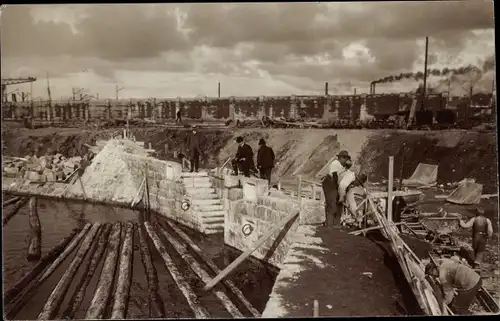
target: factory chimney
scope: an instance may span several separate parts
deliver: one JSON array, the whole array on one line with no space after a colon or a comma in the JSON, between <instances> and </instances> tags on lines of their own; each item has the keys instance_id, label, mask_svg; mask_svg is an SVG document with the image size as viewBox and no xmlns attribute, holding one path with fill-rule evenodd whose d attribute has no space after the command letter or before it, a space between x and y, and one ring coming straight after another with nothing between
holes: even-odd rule
<instances>
[{"instance_id":1,"label":"factory chimney","mask_svg":"<svg viewBox=\"0 0 500 321\"><path fill-rule=\"evenodd\" d=\"M328 82L325 82L325 96L329 95L328 94Z\"/></svg>"}]
</instances>

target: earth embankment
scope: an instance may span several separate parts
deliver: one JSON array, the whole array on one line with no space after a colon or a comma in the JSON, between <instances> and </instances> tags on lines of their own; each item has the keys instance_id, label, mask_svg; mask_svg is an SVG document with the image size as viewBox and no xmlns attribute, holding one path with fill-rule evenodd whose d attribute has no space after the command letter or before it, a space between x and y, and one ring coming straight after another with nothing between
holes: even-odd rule
<instances>
[{"instance_id":1,"label":"earth embankment","mask_svg":"<svg viewBox=\"0 0 500 321\"><path fill-rule=\"evenodd\" d=\"M219 166L235 153L237 148L235 140L236 136L243 136L257 155L258 140L262 138L275 150L277 164L273 174L275 178L292 179L298 175L311 179L316 179L323 174L322 169L341 150L346 149L353 157L355 170L361 170L368 174L370 181L379 181L388 177L388 156L395 156L394 171L396 179L410 177L419 163L438 164L438 183L456 182L466 178L473 178L484 186L484 193L497 193L498 172L497 141L495 133L468 132L459 130L439 131L352 130L284 129L243 129L229 130L213 129L207 130L201 129L203 151L201 155L202 167L212 167ZM104 130L45 128L31 130L15 128L2 130L3 155L22 157L26 155L38 155L60 153L68 157L83 155L87 150L86 144L92 144L99 139L107 139L121 134L121 129L108 129ZM169 129L163 127L131 128L132 133L139 140L151 144L156 151L156 156L161 159L174 160L174 151L188 154L189 130Z\"/></svg>"}]
</instances>

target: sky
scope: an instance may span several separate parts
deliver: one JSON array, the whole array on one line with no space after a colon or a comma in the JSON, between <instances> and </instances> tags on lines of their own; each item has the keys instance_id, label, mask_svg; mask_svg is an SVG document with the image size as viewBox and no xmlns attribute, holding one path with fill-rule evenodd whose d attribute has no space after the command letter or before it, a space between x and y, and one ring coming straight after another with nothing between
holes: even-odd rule
<instances>
[{"instance_id":1,"label":"sky","mask_svg":"<svg viewBox=\"0 0 500 321\"><path fill-rule=\"evenodd\" d=\"M452 91L454 95L466 94L472 83L474 92L491 91L494 74L494 26L492 1L469 0L465 1L395 2L226 3L168 4L7 5L1 13L1 78L34 76L38 79L33 85L33 99L46 99L48 78L53 99L68 99L75 88L102 99L116 98L116 88L122 88L117 95L121 99L136 98L217 97L217 83L221 82L221 96L255 96L324 94L325 82L329 82L329 94L352 94L355 88L358 93L369 93L370 82L389 76L424 70L425 36L429 37L429 69L458 68L474 64L481 72L453 77ZM412 78L377 84L377 93L408 92L416 89L420 83ZM449 77L429 77L430 86L445 90ZM30 92L30 85L11 85L7 91Z\"/></svg>"}]
</instances>

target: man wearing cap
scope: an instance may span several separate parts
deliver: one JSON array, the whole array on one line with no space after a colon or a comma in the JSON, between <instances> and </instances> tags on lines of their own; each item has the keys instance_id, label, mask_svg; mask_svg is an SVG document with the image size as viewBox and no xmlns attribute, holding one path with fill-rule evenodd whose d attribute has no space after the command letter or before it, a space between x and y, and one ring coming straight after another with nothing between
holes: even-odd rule
<instances>
[{"instance_id":1,"label":"man wearing cap","mask_svg":"<svg viewBox=\"0 0 500 321\"><path fill-rule=\"evenodd\" d=\"M192 134L189 139L189 152L191 165L190 172L194 172L192 171L198 172L199 164L199 160L201 149L201 138L198 133L197 130L197 126L193 124L192 129Z\"/></svg>"},{"instance_id":2,"label":"man wearing cap","mask_svg":"<svg viewBox=\"0 0 500 321\"><path fill-rule=\"evenodd\" d=\"M243 137L240 136L235 139L238 145L237 153L231 162L233 169L233 174L238 175L239 168L243 173L245 177L250 177L250 171L254 169L255 165L253 159L253 153L252 149L249 145L244 142Z\"/></svg>"},{"instance_id":3,"label":"man wearing cap","mask_svg":"<svg viewBox=\"0 0 500 321\"><path fill-rule=\"evenodd\" d=\"M329 166L328 174L322 179L322 186L325 197L325 211L326 217L325 226L340 226L341 213L338 204L339 183L346 170L345 165L351 158L347 151L343 150L337 155L337 159L333 161Z\"/></svg>"},{"instance_id":4,"label":"man wearing cap","mask_svg":"<svg viewBox=\"0 0 500 321\"><path fill-rule=\"evenodd\" d=\"M266 145L265 139L259 139L259 148L257 156L257 167L259 171L260 178L268 180L269 186L271 183L271 173L274 166L275 159L275 155L273 149Z\"/></svg>"},{"instance_id":5,"label":"man wearing cap","mask_svg":"<svg viewBox=\"0 0 500 321\"><path fill-rule=\"evenodd\" d=\"M474 300L482 284L480 275L470 268L456 259L450 259L445 258L437 260L435 265L433 262L428 263L425 268L425 274L437 279L441 285L445 303L449 305L455 312L461 315L469 314L468 309L471 304Z\"/></svg>"},{"instance_id":6,"label":"man wearing cap","mask_svg":"<svg viewBox=\"0 0 500 321\"><path fill-rule=\"evenodd\" d=\"M479 267L482 261L486 248L487 240L493 236L493 230L491 220L484 216L484 210L482 207L476 208L476 216L471 219L467 222L459 220L461 228L472 228L472 246L474 253L474 266Z\"/></svg>"}]
</instances>

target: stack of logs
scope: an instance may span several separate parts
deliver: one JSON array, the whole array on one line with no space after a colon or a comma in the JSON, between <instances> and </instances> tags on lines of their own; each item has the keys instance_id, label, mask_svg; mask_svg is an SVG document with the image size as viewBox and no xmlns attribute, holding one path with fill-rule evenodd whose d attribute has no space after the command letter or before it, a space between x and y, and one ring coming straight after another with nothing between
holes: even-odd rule
<instances>
[{"instance_id":1,"label":"stack of logs","mask_svg":"<svg viewBox=\"0 0 500 321\"><path fill-rule=\"evenodd\" d=\"M186 234L173 223L159 219L155 223L145 222L141 224L134 222L100 223L87 223L82 229L77 229L41 258L41 232L37 209L37 199L33 197L29 199L31 236L28 252L28 260L38 260L38 263L4 294L5 316L9 319L14 318L36 293L37 288L50 277L61 263L68 258L71 252L77 250L76 254L48 298L37 318L42 320L53 319L75 318L76 312L80 309L92 276L99 274L99 279L90 304L85 313L85 319L100 319L108 317L112 319L123 319L127 317L127 313L132 275L132 263L134 248L134 232L138 233L140 256L146 272L150 306L150 317L166 317L162 299L159 294L157 273L152 261L151 253L147 243L149 237L162 258L173 280L185 298L196 318L211 318L206 308L202 306L192 287L175 264L159 235L163 235L164 239L168 242L205 284L221 271ZM259 313L230 280L226 279L222 282L226 287L215 287L212 291L232 317L261 317ZM14 210L18 209L28 201L24 198L17 198ZM104 260L101 274L96 273L100 260ZM235 304L225 292L231 292L231 297L238 299L239 304ZM83 262L83 273L77 278L77 271ZM68 293L72 282L77 282L72 293ZM65 296L70 298L66 307L62 307ZM107 309L108 302L112 307L111 311ZM190 252L198 256L197 260ZM202 266L209 266L209 270ZM84 260L87 255L90 259Z\"/></svg>"}]
</instances>

